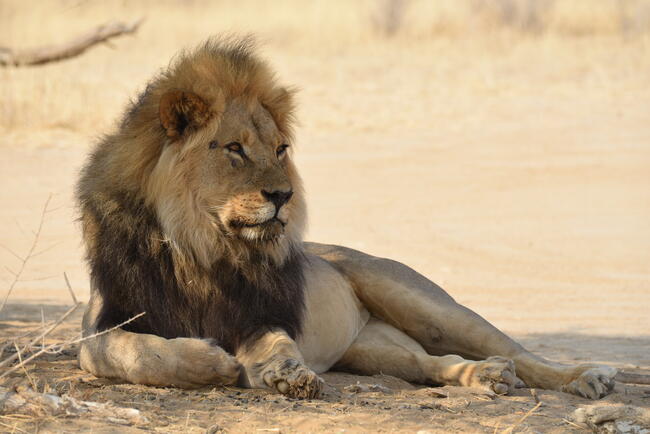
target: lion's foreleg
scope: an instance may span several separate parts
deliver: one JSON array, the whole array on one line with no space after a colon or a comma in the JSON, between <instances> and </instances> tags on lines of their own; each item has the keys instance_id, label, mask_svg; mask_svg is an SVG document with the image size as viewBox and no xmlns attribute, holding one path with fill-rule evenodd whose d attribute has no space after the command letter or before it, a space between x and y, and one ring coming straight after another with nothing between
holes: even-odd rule
<instances>
[{"instance_id":1,"label":"lion's foreleg","mask_svg":"<svg viewBox=\"0 0 650 434\"><path fill-rule=\"evenodd\" d=\"M298 398L314 398L320 396L324 382L310 369L305 364L303 358L295 342L283 330L275 330L266 333L257 338L252 340L241 346L236 355L237 359L243 366L243 371L240 381L240 386L255 388L271 388L291 397Z\"/></svg>"},{"instance_id":2,"label":"lion's foreleg","mask_svg":"<svg viewBox=\"0 0 650 434\"><path fill-rule=\"evenodd\" d=\"M79 361L81 368L97 376L124 380L132 383L159 386L196 387L207 384L234 384L238 379L240 366L236 359L220 348L211 344L208 340L189 338L166 339L155 335L134 333L118 329L83 342L79 352ZM101 306L100 295L94 290L83 320L83 335L88 336L95 332L94 326L95 320Z\"/></svg>"}]
</instances>

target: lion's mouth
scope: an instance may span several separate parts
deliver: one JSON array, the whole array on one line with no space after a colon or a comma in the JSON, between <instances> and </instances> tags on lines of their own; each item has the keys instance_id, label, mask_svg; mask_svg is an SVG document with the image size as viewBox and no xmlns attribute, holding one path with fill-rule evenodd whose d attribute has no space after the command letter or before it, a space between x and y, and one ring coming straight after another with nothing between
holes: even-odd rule
<instances>
[{"instance_id":1,"label":"lion's mouth","mask_svg":"<svg viewBox=\"0 0 650 434\"><path fill-rule=\"evenodd\" d=\"M233 228L260 228L267 227L271 226L275 224L280 224L283 228L286 226L286 222L282 221L276 216L262 222L254 223L249 223L239 220L232 221L230 224Z\"/></svg>"},{"instance_id":2,"label":"lion's mouth","mask_svg":"<svg viewBox=\"0 0 650 434\"><path fill-rule=\"evenodd\" d=\"M260 242L274 242L282 238L284 234L286 222L283 221L276 217L273 217L262 222L254 223L250 223L240 220L230 222L230 226L234 231L234 235L243 240L257 243Z\"/></svg>"}]
</instances>

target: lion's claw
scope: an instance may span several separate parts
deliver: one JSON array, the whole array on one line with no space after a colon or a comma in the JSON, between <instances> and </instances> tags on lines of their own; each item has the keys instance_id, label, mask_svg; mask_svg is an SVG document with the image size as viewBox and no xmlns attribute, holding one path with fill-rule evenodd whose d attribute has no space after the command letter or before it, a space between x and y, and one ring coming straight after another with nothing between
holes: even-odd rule
<instances>
[{"instance_id":1,"label":"lion's claw","mask_svg":"<svg viewBox=\"0 0 650 434\"><path fill-rule=\"evenodd\" d=\"M561 391L584 397L590 399L599 399L605 396L611 392L615 386L615 382L614 378L617 372L615 368L604 366L597 366L585 370L576 378L562 387Z\"/></svg>"},{"instance_id":2,"label":"lion's claw","mask_svg":"<svg viewBox=\"0 0 650 434\"><path fill-rule=\"evenodd\" d=\"M324 383L321 378L302 363L294 359L286 359L275 369L270 370L264 374L264 381L279 392L291 398L308 399L319 398L323 389Z\"/></svg>"}]
</instances>

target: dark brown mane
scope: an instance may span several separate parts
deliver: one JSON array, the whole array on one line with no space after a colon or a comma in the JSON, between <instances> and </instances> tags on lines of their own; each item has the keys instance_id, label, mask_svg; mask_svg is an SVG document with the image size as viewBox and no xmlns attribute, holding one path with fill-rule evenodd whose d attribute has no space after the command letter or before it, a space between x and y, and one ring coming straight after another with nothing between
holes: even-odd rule
<instances>
[{"instance_id":1,"label":"dark brown mane","mask_svg":"<svg viewBox=\"0 0 650 434\"><path fill-rule=\"evenodd\" d=\"M252 263L247 266L267 270L254 281L242 270L225 260L217 261L211 270L198 270L213 282L213 290L204 297L183 289L176 277L171 249L167 243L152 241L160 238L161 231L154 214L144 203L133 200L126 194L112 196L114 203L122 205L115 213L106 214L91 206L87 208L99 229L94 242L96 247L88 256L93 284L100 292L104 301L97 323L98 332L112 327L144 311L146 315L128 324L125 329L133 332L148 333L168 338L183 337L214 338L215 343L232 353L252 335L263 330L277 327L283 329L293 338L299 335L304 307L303 280L302 268L305 259L301 251L293 251L287 261L281 266L266 263L264 258L257 258L258 263Z\"/></svg>"},{"instance_id":2,"label":"dark brown mane","mask_svg":"<svg viewBox=\"0 0 650 434\"><path fill-rule=\"evenodd\" d=\"M118 131L105 137L93 151L83 171L77 189L85 245L93 289L99 291L104 301L97 323L98 330L110 328L143 311L147 314L124 327L130 331L153 334L168 338L183 337L210 338L231 353L252 334L267 328L282 328L293 338L300 333L304 307L302 246L298 238L291 242L286 259L276 262L253 250L236 259L225 254L213 256L210 265L197 259L194 251L180 240L170 240L170 234L165 232L155 206L155 198L148 196L146 185L165 145L166 136L158 116L157 106L163 93L171 89L190 89L200 94L215 110L229 98L252 98L269 107L280 130L290 135L291 103L281 98L287 92L277 87L270 69L252 54L249 42L211 40L196 50L184 53L166 70L153 80L127 111ZM178 225L186 223L179 218Z\"/></svg>"}]
</instances>

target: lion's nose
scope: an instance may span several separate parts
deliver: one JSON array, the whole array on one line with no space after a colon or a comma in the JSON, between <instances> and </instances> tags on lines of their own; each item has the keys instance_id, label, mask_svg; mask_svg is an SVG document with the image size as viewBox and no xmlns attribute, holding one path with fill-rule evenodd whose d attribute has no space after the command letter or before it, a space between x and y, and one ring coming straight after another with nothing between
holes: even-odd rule
<instances>
[{"instance_id":1,"label":"lion's nose","mask_svg":"<svg viewBox=\"0 0 650 434\"><path fill-rule=\"evenodd\" d=\"M269 192L265 190L261 191L262 196L275 205L278 210L292 198L293 192L292 190L286 191L277 190L272 192Z\"/></svg>"}]
</instances>

